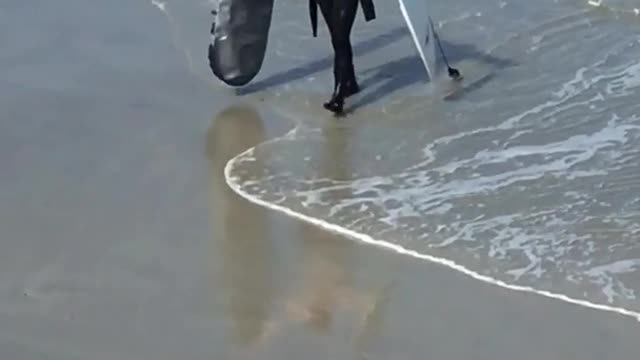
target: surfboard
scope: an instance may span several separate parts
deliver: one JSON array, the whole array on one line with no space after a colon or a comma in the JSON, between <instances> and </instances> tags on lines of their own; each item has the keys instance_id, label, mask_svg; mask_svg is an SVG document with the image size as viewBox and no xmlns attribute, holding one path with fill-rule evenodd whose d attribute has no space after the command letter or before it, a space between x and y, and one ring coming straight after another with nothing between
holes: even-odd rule
<instances>
[{"instance_id":1,"label":"surfboard","mask_svg":"<svg viewBox=\"0 0 640 360\"><path fill-rule=\"evenodd\" d=\"M429 10L427 6L427 0L398 0L401 12L408 28L416 48L426 70L429 80L433 81L436 77L436 55L435 32L429 16Z\"/></svg>"},{"instance_id":2,"label":"surfboard","mask_svg":"<svg viewBox=\"0 0 640 360\"><path fill-rule=\"evenodd\" d=\"M226 84L235 87L246 85L258 74L262 66L266 51L274 4L274 0L219 0L216 9L211 12L216 17L211 27L211 41L208 52L209 65L214 75Z\"/></svg>"}]
</instances>

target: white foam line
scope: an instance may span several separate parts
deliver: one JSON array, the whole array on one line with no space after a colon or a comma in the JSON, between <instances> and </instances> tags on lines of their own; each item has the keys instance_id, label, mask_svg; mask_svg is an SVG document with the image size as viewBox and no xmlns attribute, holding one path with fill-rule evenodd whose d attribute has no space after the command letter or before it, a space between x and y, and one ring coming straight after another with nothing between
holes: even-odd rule
<instances>
[{"instance_id":1,"label":"white foam line","mask_svg":"<svg viewBox=\"0 0 640 360\"><path fill-rule=\"evenodd\" d=\"M511 284L473 271L453 261L407 249L399 245L382 240L377 240L368 235L360 233L320 219L301 214L283 206L265 201L244 191L231 175L233 169L237 160L254 151L255 146L235 156L226 163L224 171L226 183L236 193L250 202L282 213L289 216L309 223L329 231L369 244L373 245L405 255L443 265L478 280L514 291L527 292L593 309L615 313L634 318L640 322L640 313L623 308L610 306L573 298L565 295L537 289L530 287ZM276 139L268 142L280 140Z\"/></svg>"},{"instance_id":2,"label":"white foam line","mask_svg":"<svg viewBox=\"0 0 640 360\"><path fill-rule=\"evenodd\" d=\"M630 9L626 9L604 5L601 0L590 0L586 3L594 7L600 7L610 11L615 12L627 14L632 14L636 16L640 16L640 7L636 8L636 7Z\"/></svg>"}]
</instances>

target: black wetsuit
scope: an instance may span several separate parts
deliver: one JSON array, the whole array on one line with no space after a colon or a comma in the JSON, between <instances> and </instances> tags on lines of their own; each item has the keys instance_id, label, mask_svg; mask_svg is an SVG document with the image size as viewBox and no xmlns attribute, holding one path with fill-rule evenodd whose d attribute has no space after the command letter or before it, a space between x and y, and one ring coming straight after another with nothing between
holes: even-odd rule
<instances>
[{"instance_id":1,"label":"black wetsuit","mask_svg":"<svg viewBox=\"0 0 640 360\"><path fill-rule=\"evenodd\" d=\"M328 27L334 52L334 91L331 100L323 105L324 107L334 112L338 113L342 112L345 98L358 92L359 88L356 78L353 62L353 53L350 38L351 33L359 3L362 7L367 22L375 18L375 12L372 0L310 0L310 7L313 35L317 37L317 7L319 7Z\"/></svg>"}]
</instances>

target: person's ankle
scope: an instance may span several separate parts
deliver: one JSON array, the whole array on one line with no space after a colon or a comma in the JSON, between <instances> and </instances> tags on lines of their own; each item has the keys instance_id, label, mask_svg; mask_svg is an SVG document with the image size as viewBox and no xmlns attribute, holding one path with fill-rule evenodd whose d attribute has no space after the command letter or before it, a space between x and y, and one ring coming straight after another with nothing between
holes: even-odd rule
<instances>
[{"instance_id":1,"label":"person's ankle","mask_svg":"<svg viewBox=\"0 0 640 360\"><path fill-rule=\"evenodd\" d=\"M329 101L323 104L324 108L336 114L340 114L343 112L344 102L344 95L340 90L334 95L333 95Z\"/></svg>"},{"instance_id":2,"label":"person's ankle","mask_svg":"<svg viewBox=\"0 0 640 360\"><path fill-rule=\"evenodd\" d=\"M346 83L344 91L345 98L356 94L360 92L360 88L358 84L356 79L355 78Z\"/></svg>"}]
</instances>

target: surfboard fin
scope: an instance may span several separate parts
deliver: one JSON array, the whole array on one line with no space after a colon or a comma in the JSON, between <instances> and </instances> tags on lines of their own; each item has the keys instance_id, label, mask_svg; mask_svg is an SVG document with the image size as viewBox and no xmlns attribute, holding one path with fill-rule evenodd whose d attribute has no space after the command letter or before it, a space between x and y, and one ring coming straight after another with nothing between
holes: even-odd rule
<instances>
[{"instance_id":1,"label":"surfboard fin","mask_svg":"<svg viewBox=\"0 0 640 360\"><path fill-rule=\"evenodd\" d=\"M448 73L450 77L454 80L458 81L462 80L462 77L460 73L457 69L449 67L448 69Z\"/></svg>"}]
</instances>

